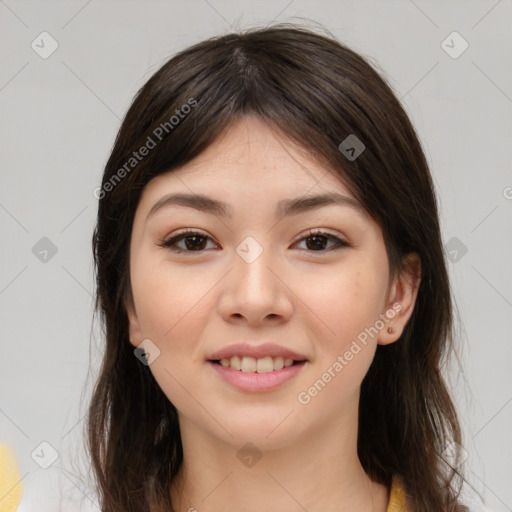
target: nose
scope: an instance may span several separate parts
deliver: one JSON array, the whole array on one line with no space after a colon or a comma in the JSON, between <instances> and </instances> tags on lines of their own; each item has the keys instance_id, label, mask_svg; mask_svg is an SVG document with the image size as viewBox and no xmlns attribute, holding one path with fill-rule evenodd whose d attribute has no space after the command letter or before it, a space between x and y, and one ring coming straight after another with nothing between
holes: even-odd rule
<instances>
[{"instance_id":1,"label":"nose","mask_svg":"<svg viewBox=\"0 0 512 512\"><path fill-rule=\"evenodd\" d=\"M229 322L238 321L254 327L266 322L280 323L286 321L291 317L293 310L293 293L290 285L287 281L283 265L278 262L270 250L264 249L261 254L254 259L246 257L242 252L234 255L233 262L233 267L223 281L223 290L218 305L219 312L224 319Z\"/></svg>"}]
</instances>

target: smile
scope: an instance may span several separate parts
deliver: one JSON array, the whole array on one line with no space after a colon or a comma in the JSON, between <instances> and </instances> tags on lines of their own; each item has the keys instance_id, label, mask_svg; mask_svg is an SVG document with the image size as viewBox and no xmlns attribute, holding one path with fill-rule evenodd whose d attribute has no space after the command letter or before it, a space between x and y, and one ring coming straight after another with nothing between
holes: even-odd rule
<instances>
[{"instance_id":1,"label":"smile","mask_svg":"<svg viewBox=\"0 0 512 512\"><path fill-rule=\"evenodd\" d=\"M284 358L280 356L275 357L267 356L260 358L256 358L248 356L234 356L230 358L223 358L213 362L216 362L226 368L231 368L231 369L248 373L267 373L280 370L285 367L289 367L298 362L291 358Z\"/></svg>"},{"instance_id":2,"label":"smile","mask_svg":"<svg viewBox=\"0 0 512 512\"><path fill-rule=\"evenodd\" d=\"M298 361L291 359L283 360L283 357L265 357L257 359L250 357L245 357L234 356L230 359L212 360L208 361L209 365L224 382L235 389L247 392L259 392L275 390L296 377L305 366L307 360Z\"/></svg>"}]
</instances>

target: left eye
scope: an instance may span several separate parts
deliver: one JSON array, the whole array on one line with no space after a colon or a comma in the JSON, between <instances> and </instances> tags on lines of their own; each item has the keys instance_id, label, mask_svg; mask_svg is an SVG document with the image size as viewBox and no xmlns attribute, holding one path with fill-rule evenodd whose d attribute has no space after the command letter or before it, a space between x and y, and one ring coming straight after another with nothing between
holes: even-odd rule
<instances>
[{"instance_id":1,"label":"left eye","mask_svg":"<svg viewBox=\"0 0 512 512\"><path fill-rule=\"evenodd\" d=\"M320 252L315 249L325 250L325 241L330 239L330 240L334 241L334 249L338 249L344 247L349 247L350 244L329 233L318 230L312 230L305 236L300 239L299 242L306 241L307 249L315 248L314 252ZM307 243L308 239L312 241L312 243Z\"/></svg>"},{"instance_id":2,"label":"left eye","mask_svg":"<svg viewBox=\"0 0 512 512\"><path fill-rule=\"evenodd\" d=\"M158 245L169 249L175 252L202 252L205 247L205 241L212 238L199 232L195 231L186 231L174 236L167 240L162 240ZM307 250L311 250L314 252L326 251L326 241L332 240L334 243L334 249L338 249L344 247L349 247L352 245L327 232L312 230L305 236L299 239L297 243L306 242ZM177 244L183 241L185 242L185 247L179 247Z\"/></svg>"}]
</instances>

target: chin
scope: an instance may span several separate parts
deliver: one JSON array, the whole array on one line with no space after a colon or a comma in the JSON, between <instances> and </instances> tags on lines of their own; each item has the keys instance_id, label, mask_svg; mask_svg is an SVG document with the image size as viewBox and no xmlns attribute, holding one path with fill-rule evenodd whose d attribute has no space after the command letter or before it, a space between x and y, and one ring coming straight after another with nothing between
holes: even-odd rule
<instances>
[{"instance_id":1,"label":"chin","mask_svg":"<svg viewBox=\"0 0 512 512\"><path fill-rule=\"evenodd\" d=\"M216 431L221 434L223 441L239 447L250 441L262 450L271 450L280 448L289 444L298 436L299 432L293 406L285 407L271 407L268 403L262 406L242 407L233 414L224 415L225 420L221 423L229 433L217 425Z\"/></svg>"}]
</instances>

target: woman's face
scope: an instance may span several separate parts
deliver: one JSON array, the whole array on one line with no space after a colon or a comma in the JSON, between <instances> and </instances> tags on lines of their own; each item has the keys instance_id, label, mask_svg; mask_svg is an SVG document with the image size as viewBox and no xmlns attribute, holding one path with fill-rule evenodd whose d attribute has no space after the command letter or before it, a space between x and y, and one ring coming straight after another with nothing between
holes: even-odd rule
<instances>
[{"instance_id":1,"label":"woman's face","mask_svg":"<svg viewBox=\"0 0 512 512\"><path fill-rule=\"evenodd\" d=\"M317 430L348 428L356 420L360 384L372 361L377 343L390 343L398 338L412 310L406 281L388 282L388 261L381 231L336 176L270 130L259 118L245 116L203 153L181 168L153 179L145 188L136 212L130 248L130 273L134 303L129 309L131 344L147 348L150 370L165 394L178 410L182 432L199 432L239 447L249 440L260 448L277 448L303 439ZM201 201L172 201L173 194L200 195L209 198ZM304 199L326 194L343 196L339 203ZM285 208L288 201L302 200L293 208ZM176 239L186 228L194 233ZM226 215L216 204L225 203Z\"/></svg>"}]
</instances>

